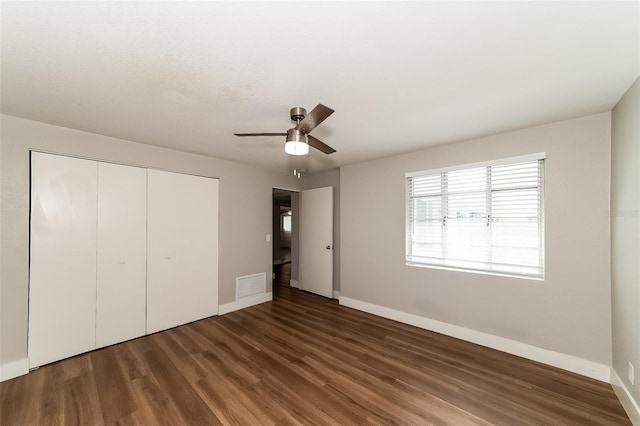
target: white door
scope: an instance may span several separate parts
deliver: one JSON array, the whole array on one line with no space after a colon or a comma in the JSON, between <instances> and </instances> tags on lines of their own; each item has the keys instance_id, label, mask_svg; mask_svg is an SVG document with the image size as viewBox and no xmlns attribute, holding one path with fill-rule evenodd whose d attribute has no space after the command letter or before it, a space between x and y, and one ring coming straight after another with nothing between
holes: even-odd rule
<instances>
[{"instance_id":1,"label":"white door","mask_svg":"<svg viewBox=\"0 0 640 426\"><path fill-rule=\"evenodd\" d=\"M329 298L333 297L333 187L320 188L302 191L300 201L300 288L307 291Z\"/></svg>"},{"instance_id":2,"label":"white door","mask_svg":"<svg viewBox=\"0 0 640 426\"><path fill-rule=\"evenodd\" d=\"M31 227L28 352L31 368L91 350L95 348L96 268L97 162L34 152L31 156Z\"/></svg>"},{"instance_id":3,"label":"white door","mask_svg":"<svg viewBox=\"0 0 640 426\"><path fill-rule=\"evenodd\" d=\"M147 253L148 257L147 296L147 333L152 333L217 314L218 310L218 180L149 169L148 174L148 218Z\"/></svg>"},{"instance_id":4,"label":"white door","mask_svg":"<svg viewBox=\"0 0 640 426\"><path fill-rule=\"evenodd\" d=\"M98 348L145 335L146 329L146 169L106 163L98 163L97 264L97 285L96 342Z\"/></svg>"}]
</instances>

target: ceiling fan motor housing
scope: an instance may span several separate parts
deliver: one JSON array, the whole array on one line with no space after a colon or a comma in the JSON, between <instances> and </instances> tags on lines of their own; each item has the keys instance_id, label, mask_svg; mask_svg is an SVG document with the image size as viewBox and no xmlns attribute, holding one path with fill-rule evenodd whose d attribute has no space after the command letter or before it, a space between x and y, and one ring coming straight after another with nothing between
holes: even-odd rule
<instances>
[{"instance_id":1,"label":"ceiling fan motor housing","mask_svg":"<svg viewBox=\"0 0 640 426\"><path fill-rule=\"evenodd\" d=\"M299 107L295 107L290 109L290 116L292 121L298 122L304 118L307 114L307 112L305 108Z\"/></svg>"}]
</instances>

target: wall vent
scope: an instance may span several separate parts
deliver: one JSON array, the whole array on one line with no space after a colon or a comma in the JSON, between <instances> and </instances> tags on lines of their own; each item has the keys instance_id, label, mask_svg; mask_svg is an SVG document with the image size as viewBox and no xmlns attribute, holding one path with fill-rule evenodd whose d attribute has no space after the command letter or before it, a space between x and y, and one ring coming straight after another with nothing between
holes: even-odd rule
<instances>
[{"instance_id":1,"label":"wall vent","mask_svg":"<svg viewBox=\"0 0 640 426\"><path fill-rule=\"evenodd\" d=\"M262 273L238 277L236 279L236 300L258 294L266 293L266 273Z\"/></svg>"}]
</instances>

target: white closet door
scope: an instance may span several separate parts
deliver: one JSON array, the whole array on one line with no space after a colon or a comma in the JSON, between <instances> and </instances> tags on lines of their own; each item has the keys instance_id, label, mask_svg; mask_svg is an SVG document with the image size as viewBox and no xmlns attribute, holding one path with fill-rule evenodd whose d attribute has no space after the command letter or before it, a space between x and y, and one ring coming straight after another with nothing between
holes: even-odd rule
<instances>
[{"instance_id":1,"label":"white closet door","mask_svg":"<svg viewBox=\"0 0 640 426\"><path fill-rule=\"evenodd\" d=\"M95 349L96 272L97 162L34 152L31 156L32 173L31 178L31 238L28 353L31 367L35 367L90 350Z\"/></svg>"},{"instance_id":2,"label":"white closet door","mask_svg":"<svg viewBox=\"0 0 640 426\"><path fill-rule=\"evenodd\" d=\"M155 170L148 170L148 237L147 318L147 334L218 314L218 180Z\"/></svg>"},{"instance_id":3,"label":"white closet door","mask_svg":"<svg viewBox=\"0 0 640 426\"><path fill-rule=\"evenodd\" d=\"M102 347L144 335L146 328L146 169L106 163L98 163L97 264L97 301L96 324L96 346Z\"/></svg>"}]
</instances>

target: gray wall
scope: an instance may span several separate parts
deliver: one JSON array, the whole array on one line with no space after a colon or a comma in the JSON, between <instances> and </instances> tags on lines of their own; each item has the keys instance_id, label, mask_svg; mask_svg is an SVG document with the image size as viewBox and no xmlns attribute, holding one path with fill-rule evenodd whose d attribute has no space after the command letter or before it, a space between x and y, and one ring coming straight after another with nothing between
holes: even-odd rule
<instances>
[{"instance_id":1,"label":"gray wall","mask_svg":"<svg viewBox=\"0 0 640 426\"><path fill-rule=\"evenodd\" d=\"M4 364L27 357L28 264L29 253L29 149L137 165L220 178L219 245L219 303L223 304L235 301L235 277L264 271L269 275L272 269L271 242L266 242L266 234L272 233L272 187L299 188L300 182L285 171L281 174L266 171L262 168L166 149L8 116L1 115L1 206L0 311L1 331L0 363ZM267 280L269 292L272 280Z\"/></svg>"},{"instance_id":2,"label":"gray wall","mask_svg":"<svg viewBox=\"0 0 640 426\"><path fill-rule=\"evenodd\" d=\"M612 236L611 251L613 368L621 379L635 400L636 404L640 405L640 171L640 80L638 78L612 111L611 186L611 232ZM631 385L628 379L628 362L632 362L635 368L635 384Z\"/></svg>"},{"instance_id":3,"label":"gray wall","mask_svg":"<svg viewBox=\"0 0 640 426\"><path fill-rule=\"evenodd\" d=\"M610 233L608 216L610 163L610 112L463 142L441 146L406 154L342 167L340 175L341 225L341 296L456 325L608 365L611 361ZM405 266L405 173L529 154L546 151L545 219L546 235L546 279L541 281Z\"/></svg>"},{"instance_id":4,"label":"gray wall","mask_svg":"<svg viewBox=\"0 0 640 426\"><path fill-rule=\"evenodd\" d=\"M304 175L303 180L303 189L312 189L332 186L334 189L334 218L333 241L334 248L333 255L333 289L339 292L341 288L340 279L340 240L341 236L340 213L340 169L330 169L320 172Z\"/></svg>"}]
</instances>

